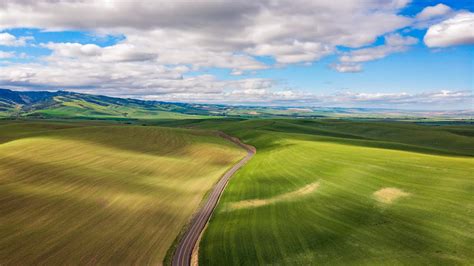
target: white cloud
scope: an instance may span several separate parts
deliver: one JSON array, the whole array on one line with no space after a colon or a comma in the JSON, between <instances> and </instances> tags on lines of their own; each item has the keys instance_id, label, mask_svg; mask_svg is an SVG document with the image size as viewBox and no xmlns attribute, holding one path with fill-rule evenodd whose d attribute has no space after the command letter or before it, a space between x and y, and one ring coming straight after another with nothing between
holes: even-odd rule
<instances>
[{"instance_id":1,"label":"white cloud","mask_svg":"<svg viewBox=\"0 0 474 266\"><path fill-rule=\"evenodd\" d=\"M184 1L149 1L145 2L115 1L15 1L11 0L0 3L0 28L30 27L51 30L76 29L90 30L95 32L125 34L130 44L136 45L137 50L144 48L135 41L143 43L155 41L156 51L162 58L165 54L186 53L181 58L186 58L189 53L209 52L240 53L247 51L273 56L279 63L296 63L316 60L334 51L337 45L359 47L370 44L379 36L408 25L411 20L396 13L409 2L397 0L370 1L345 0L344 4L322 0L308 1L301 0L273 1L200 1L191 3ZM163 46L169 48L164 51L160 51Z\"/></svg>"},{"instance_id":2,"label":"white cloud","mask_svg":"<svg viewBox=\"0 0 474 266\"><path fill-rule=\"evenodd\" d=\"M357 63L336 63L331 65L331 67L335 70L342 73L357 73L362 71L362 65Z\"/></svg>"},{"instance_id":3,"label":"white cloud","mask_svg":"<svg viewBox=\"0 0 474 266\"><path fill-rule=\"evenodd\" d=\"M456 103L458 104L463 103L468 105L474 100L472 91L464 90L466 91L459 91L441 90L439 91L416 93L399 92L395 93L370 93L348 92L344 92L333 95L331 101L335 104L339 103L342 104L349 103L355 105L364 105L368 104L372 106L391 107L401 107L405 106L420 107L426 107L432 105L448 106L450 104Z\"/></svg>"},{"instance_id":4,"label":"white cloud","mask_svg":"<svg viewBox=\"0 0 474 266\"><path fill-rule=\"evenodd\" d=\"M294 41L289 44L282 44L276 45L266 44L258 45L254 48L248 50L248 52L254 55L258 55L262 56L269 55L273 55L278 63L288 64L302 62L311 62L317 60L326 55L333 53L334 49L332 46L326 45L320 43L308 42L302 43L298 41Z\"/></svg>"},{"instance_id":5,"label":"white cloud","mask_svg":"<svg viewBox=\"0 0 474 266\"><path fill-rule=\"evenodd\" d=\"M17 38L17 37L9 33L5 32L1 33L0 34L0 46L25 46L28 40L32 40L34 38L30 36L25 36Z\"/></svg>"},{"instance_id":6,"label":"white cloud","mask_svg":"<svg viewBox=\"0 0 474 266\"><path fill-rule=\"evenodd\" d=\"M444 16L454 11L448 6L441 3L434 6L429 6L424 8L421 12L416 15L416 19L421 20L428 20L437 17Z\"/></svg>"},{"instance_id":7,"label":"white cloud","mask_svg":"<svg viewBox=\"0 0 474 266\"><path fill-rule=\"evenodd\" d=\"M425 7L421 12L416 15L414 19L414 24L411 26L416 29L424 29L454 16L460 12L457 12L448 6L443 4L436 4L438 5Z\"/></svg>"},{"instance_id":8,"label":"white cloud","mask_svg":"<svg viewBox=\"0 0 474 266\"><path fill-rule=\"evenodd\" d=\"M111 46L101 47L93 44L65 43L49 43L41 45L52 50L53 54L48 61L54 61L58 57L94 60L101 62L152 61L157 65L191 65L196 69L204 67L215 67L232 69L238 73L242 73L245 70L256 70L268 68L262 63L257 61L249 55L224 52L209 51L201 48L178 49L175 45L171 45L165 41L158 43L158 40L161 35L155 36L152 33L150 38L145 40L137 38L133 35L120 43Z\"/></svg>"},{"instance_id":9,"label":"white cloud","mask_svg":"<svg viewBox=\"0 0 474 266\"><path fill-rule=\"evenodd\" d=\"M9 0L0 1L0 30L16 28L36 28L48 31L84 30L90 33L123 35L124 39L113 45L103 47L93 44L83 44L71 42L41 44L52 51L52 55L36 58L36 63L10 63L3 65L0 74L0 85L21 88L60 88L123 97L179 101L259 103L285 102L333 104L343 102L362 102L363 98L376 96L351 95L321 95L284 88L273 80L249 77L245 74L286 64L310 63L337 52L339 46L349 47L353 51L340 54L339 62L330 66L341 72L361 72L363 62L383 58L392 53L401 52L417 42L416 38L399 36L393 32L419 21L442 17L449 13L442 5L422 12L416 19L400 15L399 11L408 4L409 0L358 0L332 1L321 0L249 1L141 1ZM220 80L215 76L191 73L205 68L226 68L235 76L232 80ZM19 46L28 44L28 37L16 37L8 33L0 33L0 42L12 46ZM274 66L259 61L258 56L270 56L276 61ZM386 36L384 45L370 47L379 36ZM396 96L384 95L380 99L391 99ZM14 55L4 53L3 57L10 57Z\"/></svg>"},{"instance_id":10,"label":"white cloud","mask_svg":"<svg viewBox=\"0 0 474 266\"><path fill-rule=\"evenodd\" d=\"M8 52L0 51L0 59L2 59L11 58L15 56L15 53L13 52Z\"/></svg>"},{"instance_id":11,"label":"white cloud","mask_svg":"<svg viewBox=\"0 0 474 266\"><path fill-rule=\"evenodd\" d=\"M414 45L418 43L419 42L418 39L410 36L402 36L399 34L390 34L386 36L385 37L385 44L388 46L393 46L391 47L400 46L405 46Z\"/></svg>"},{"instance_id":12,"label":"white cloud","mask_svg":"<svg viewBox=\"0 0 474 266\"><path fill-rule=\"evenodd\" d=\"M269 56L274 58L278 66L283 64L310 63L335 52L337 46L359 47L371 44L379 36L410 24L411 19L397 14L409 1L403 0L363 1L347 0L342 4L323 0L307 1L301 0L273 1L267 0L254 2L244 1L200 1L191 3L184 1L149 1L145 2L113 1L69 1L7 0L0 3L0 29L21 28L37 28L50 31L59 31L67 29L75 29L91 31L100 34L118 34L126 36L124 40L112 46L102 47L92 44L66 43L48 43L42 45L54 51L52 56L46 57L46 63L54 64L54 60L89 60L101 65L110 62L143 62L143 67L160 67L164 65L184 65L194 70L213 67L230 69L233 75L240 75L271 67L257 60L254 56Z\"/></svg>"},{"instance_id":13,"label":"white cloud","mask_svg":"<svg viewBox=\"0 0 474 266\"><path fill-rule=\"evenodd\" d=\"M398 34L390 34L385 37L385 44L383 45L355 50L348 52L342 54L339 58L339 63L333 64L332 68L339 72L358 72L362 71L362 67L360 63L371 61L383 58L393 53L402 52L407 50L410 45L418 44L418 39L410 36L402 36Z\"/></svg>"},{"instance_id":14,"label":"white cloud","mask_svg":"<svg viewBox=\"0 0 474 266\"><path fill-rule=\"evenodd\" d=\"M392 53L404 51L407 49L406 46L396 46L383 45L374 47L361 49L352 51L343 55L338 60L343 63L359 63L364 62L371 61L383 58Z\"/></svg>"},{"instance_id":15,"label":"white cloud","mask_svg":"<svg viewBox=\"0 0 474 266\"><path fill-rule=\"evenodd\" d=\"M468 12L462 12L449 19L443 21L430 27L424 37L425 44L429 47L445 47L457 45L474 44L474 13Z\"/></svg>"},{"instance_id":16,"label":"white cloud","mask_svg":"<svg viewBox=\"0 0 474 266\"><path fill-rule=\"evenodd\" d=\"M68 57L95 56L101 54L101 48L94 44L88 44L84 45L77 43L51 43L46 44L42 44L43 47L53 50L54 54L59 56Z\"/></svg>"},{"instance_id":17,"label":"white cloud","mask_svg":"<svg viewBox=\"0 0 474 266\"><path fill-rule=\"evenodd\" d=\"M244 71L240 70L234 69L230 74L234 76L239 76L244 74Z\"/></svg>"},{"instance_id":18,"label":"white cloud","mask_svg":"<svg viewBox=\"0 0 474 266\"><path fill-rule=\"evenodd\" d=\"M181 66L172 67L156 66L151 62L106 62L98 64L84 60L75 60L54 58L57 60L47 65L37 64L11 64L4 66L0 72L0 86L9 88L52 89L63 89L87 93L102 94L119 97L127 97L152 100L211 103L232 103L270 105L339 106L343 107L364 106L374 107L409 108L423 108L444 107L452 105L469 107L474 99L471 91L453 91L445 90L421 93L408 93L404 92L390 93L367 93L346 91L332 94L320 94L288 88L283 88L273 80L258 78L247 78L236 80L220 80L211 75L205 75L191 76L187 75L189 69Z\"/></svg>"},{"instance_id":19,"label":"white cloud","mask_svg":"<svg viewBox=\"0 0 474 266\"><path fill-rule=\"evenodd\" d=\"M51 49L53 52L53 56L62 57L76 58L80 59L86 57L95 57L94 59L105 62L139 61L143 61L156 59L157 55L151 52L147 52L140 49L129 43L121 43L103 48L93 44L67 43L48 43L41 46Z\"/></svg>"},{"instance_id":20,"label":"white cloud","mask_svg":"<svg viewBox=\"0 0 474 266\"><path fill-rule=\"evenodd\" d=\"M186 76L190 69L185 66L166 66L157 64L152 61L96 61L86 57L74 58L59 56L53 55L45 59L48 64L39 63L19 64L10 64L3 66L0 72L0 86L4 86L20 88L31 88L64 89L123 97L146 98L154 98L164 100L178 100L179 96L186 96L197 100L202 99L212 100L217 95L222 95L227 91L250 90L266 88L270 90L273 84L269 79L247 79L227 81L219 80L210 75Z\"/></svg>"}]
</instances>

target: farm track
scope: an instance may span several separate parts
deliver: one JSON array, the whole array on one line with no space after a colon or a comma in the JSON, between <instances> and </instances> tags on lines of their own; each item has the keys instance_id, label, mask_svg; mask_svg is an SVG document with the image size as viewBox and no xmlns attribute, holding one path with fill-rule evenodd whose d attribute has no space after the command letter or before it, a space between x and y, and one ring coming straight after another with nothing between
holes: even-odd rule
<instances>
[{"instance_id":1,"label":"farm track","mask_svg":"<svg viewBox=\"0 0 474 266\"><path fill-rule=\"evenodd\" d=\"M227 135L219 131L219 136L228 140L247 150L247 155L223 175L213 189L204 206L199 210L192 220L183 236L180 240L177 248L174 253L171 264L174 266L187 266L191 265L191 260L194 248L198 243L199 238L203 231L219 200L222 193L233 174L250 160L256 152L255 148L249 145L244 144L238 139Z\"/></svg>"}]
</instances>

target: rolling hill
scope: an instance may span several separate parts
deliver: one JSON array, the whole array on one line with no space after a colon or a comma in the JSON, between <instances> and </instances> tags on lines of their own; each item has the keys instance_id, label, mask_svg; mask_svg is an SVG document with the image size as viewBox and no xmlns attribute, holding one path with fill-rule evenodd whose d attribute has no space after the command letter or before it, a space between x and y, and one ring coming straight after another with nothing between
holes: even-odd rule
<instances>
[{"instance_id":1,"label":"rolling hill","mask_svg":"<svg viewBox=\"0 0 474 266\"><path fill-rule=\"evenodd\" d=\"M246 265L255 262L259 264L294 265L325 264L339 265L358 264L365 265L400 264L472 264L474 251L471 246L474 233L471 227L472 198L474 158L457 156L461 153L474 155L472 138L419 126L347 123L339 126L339 130L331 129L331 123L324 125L310 123L301 129L298 122L287 124L276 122L251 131L246 129L245 123L228 131L257 147L258 152L254 159L231 181L202 241L200 252L202 265ZM248 123L252 128L258 123ZM438 150L445 151L441 156Z\"/></svg>"},{"instance_id":2,"label":"rolling hill","mask_svg":"<svg viewBox=\"0 0 474 266\"><path fill-rule=\"evenodd\" d=\"M199 262L203 265L446 265L470 265L474 262L472 204L474 160L473 126L433 126L394 122L362 122L331 120L271 120L207 120L203 121L187 120L175 121L176 125L221 130L256 147L257 152L253 159L232 178L203 236L199 249Z\"/></svg>"},{"instance_id":3,"label":"rolling hill","mask_svg":"<svg viewBox=\"0 0 474 266\"><path fill-rule=\"evenodd\" d=\"M138 120L142 127L92 120L10 120L0 121L0 209L2 220L0 228L0 264L118 264L160 264L174 252L174 242L206 193L224 171L243 156L244 151L211 133L220 130L257 148L257 153L230 181L202 237L199 247L199 262L204 265L242 265L265 264L288 265L327 264L343 265L352 264L372 265L387 264L469 264L473 263L472 197L474 162L474 130L471 124L455 125L343 120L337 119L245 119L239 118Z\"/></svg>"},{"instance_id":4,"label":"rolling hill","mask_svg":"<svg viewBox=\"0 0 474 266\"><path fill-rule=\"evenodd\" d=\"M209 131L121 125L93 122L32 122L0 121L0 265L68 265L87 264L114 265L118 264L151 265L160 265L172 244L201 202L206 193L226 170L245 155L244 150Z\"/></svg>"}]
</instances>

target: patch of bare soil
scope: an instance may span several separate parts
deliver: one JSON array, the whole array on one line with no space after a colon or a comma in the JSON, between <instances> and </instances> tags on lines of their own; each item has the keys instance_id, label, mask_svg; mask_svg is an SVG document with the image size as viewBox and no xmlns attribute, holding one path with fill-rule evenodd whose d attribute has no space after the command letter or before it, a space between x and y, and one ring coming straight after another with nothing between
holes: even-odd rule
<instances>
[{"instance_id":1,"label":"patch of bare soil","mask_svg":"<svg viewBox=\"0 0 474 266\"><path fill-rule=\"evenodd\" d=\"M397 188L389 187L385 188L383 188L373 193L374 198L378 201L385 204L390 204L402 197L406 197L410 195L409 193L405 192L404 191Z\"/></svg>"},{"instance_id":2,"label":"patch of bare soil","mask_svg":"<svg viewBox=\"0 0 474 266\"><path fill-rule=\"evenodd\" d=\"M295 199L309 194L313 192L319 188L320 184L319 181L307 185L297 190L272 197L273 198L264 199L246 200L228 204L227 207L228 210L232 210L246 208L258 207L270 204L277 202Z\"/></svg>"}]
</instances>

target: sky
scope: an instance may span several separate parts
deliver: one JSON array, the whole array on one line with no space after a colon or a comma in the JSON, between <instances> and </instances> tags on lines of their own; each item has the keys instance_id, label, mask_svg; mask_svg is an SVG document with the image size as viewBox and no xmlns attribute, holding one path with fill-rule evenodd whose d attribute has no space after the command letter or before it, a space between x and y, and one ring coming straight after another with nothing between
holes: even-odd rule
<instances>
[{"instance_id":1,"label":"sky","mask_svg":"<svg viewBox=\"0 0 474 266\"><path fill-rule=\"evenodd\" d=\"M207 1L191 1L35 0L2 0L0 4L0 87L15 90L64 90L120 97L179 102L285 106L325 106L439 110L460 109L473 109L474 98L473 94L474 0L435 1L431 0L369 0Z\"/></svg>"}]
</instances>

